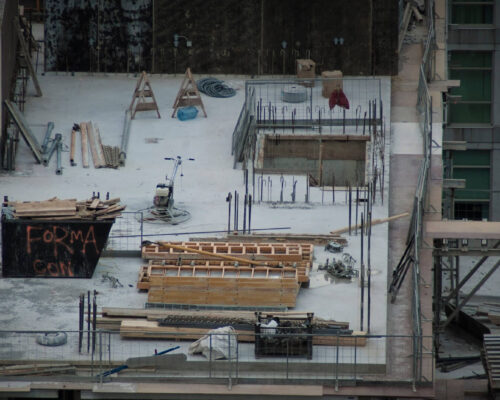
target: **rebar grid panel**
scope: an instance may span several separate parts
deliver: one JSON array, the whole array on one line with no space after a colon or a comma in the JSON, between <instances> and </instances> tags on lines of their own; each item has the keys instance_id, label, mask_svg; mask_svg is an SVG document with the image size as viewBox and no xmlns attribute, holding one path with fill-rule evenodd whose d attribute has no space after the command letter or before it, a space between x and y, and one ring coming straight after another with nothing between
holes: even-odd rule
<instances>
[{"instance_id":1,"label":"rebar grid panel","mask_svg":"<svg viewBox=\"0 0 500 400\"><path fill-rule=\"evenodd\" d=\"M380 125L383 112L383 105L381 101L381 83L379 78L342 78L342 89L349 103L349 109L334 107L331 111L329 105L329 98L322 96L322 86L341 79L318 78L310 81L315 83L312 87L302 86L303 79L273 80L256 80L246 81L246 96L247 106L260 128L266 128L276 131L287 129L299 133L305 129L313 127L320 133L342 134L363 134L363 121L365 125L365 135L370 131L369 123ZM286 93L291 90L295 91L301 94L300 102L287 102ZM251 96L253 97L253 101L249 102Z\"/></svg>"},{"instance_id":2,"label":"rebar grid panel","mask_svg":"<svg viewBox=\"0 0 500 400\"><path fill-rule=\"evenodd\" d=\"M312 359L298 355L292 355L292 348L288 355L255 357L254 343L236 340L238 334L229 334L225 347L227 358L222 360L211 359L200 354L190 355L188 349L193 339L184 340L182 333L171 333L175 339L161 340L121 339L119 332L97 331L88 337L95 337L95 350L86 351L87 331L83 335L82 353L78 352L79 331L66 331L67 343L60 346L44 346L37 343L37 337L46 333L38 331L0 331L0 358L3 364L0 368L0 379L7 377L6 373L2 373L4 367L29 363L36 363L39 367L46 366L65 368L72 367L76 363L90 367L89 376L98 381L109 379L102 376L105 371L128 362L133 363L135 357L148 357L173 347L181 347L169 354L177 354L177 361L168 363L168 356L162 370L162 376L194 378L222 378L231 380L236 383L238 378L250 379L305 380L329 382L335 384L349 385L361 380L381 381L392 378L385 375L386 363L386 343L390 340L398 340L406 342L411 350L414 337L410 336L388 336L382 335L370 336L320 335L333 342L348 337L352 340L366 340L366 346L313 346ZM215 347L215 335L208 334L208 348ZM290 347L296 341L291 334ZM146 337L148 332L136 332ZM303 339L305 334L299 334L297 339ZM245 336L254 335L250 330ZM186 354L185 361L181 355ZM68 370L67 374L75 374Z\"/></svg>"},{"instance_id":3,"label":"rebar grid panel","mask_svg":"<svg viewBox=\"0 0 500 400\"><path fill-rule=\"evenodd\" d=\"M135 251L140 252L143 239L143 213L139 211L137 212L122 212L121 217L116 218L114 223L111 229L105 249L105 251Z\"/></svg>"}]
</instances>

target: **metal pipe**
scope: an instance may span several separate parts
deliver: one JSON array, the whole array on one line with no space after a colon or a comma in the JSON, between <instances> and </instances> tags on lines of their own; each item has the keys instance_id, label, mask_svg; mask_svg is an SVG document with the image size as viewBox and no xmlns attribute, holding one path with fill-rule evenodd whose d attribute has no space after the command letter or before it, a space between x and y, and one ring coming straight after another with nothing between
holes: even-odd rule
<instances>
[{"instance_id":1,"label":"metal pipe","mask_svg":"<svg viewBox=\"0 0 500 400\"><path fill-rule=\"evenodd\" d=\"M124 125L122 135L121 148L120 146L119 164L124 167L127 154L130 133L131 121L131 117L130 110L126 110L125 112L124 121Z\"/></svg>"},{"instance_id":2,"label":"metal pipe","mask_svg":"<svg viewBox=\"0 0 500 400\"><path fill-rule=\"evenodd\" d=\"M54 128L54 122L49 122L47 125L47 126L43 142L41 147L42 151L42 153L46 153L52 131Z\"/></svg>"},{"instance_id":3,"label":"metal pipe","mask_svg":"<svg viewBox=\"0 0 500 400\"><path fill-rule=\"evenodd\" d=\"M58 175L62 175L63 171L61 164L62 148L62 143L60 139L57 144L56 153L57 166L56 167L56 174Z\"/></svg>"},{"instance_id":4,"label":"metal pipe","mask_svg":"<svg viewBox=\"0 0 500 400\"><path fill-rule=\"evenodd\" d=\"M56 149L57 146L59 141L61 141L62 137L61 133L57 133L54 140L52 141L51 146L47 151L47 152L43 154L43 159L42 161L45 167L48 165L53 154Z\"/></svg>"}]
</instances>

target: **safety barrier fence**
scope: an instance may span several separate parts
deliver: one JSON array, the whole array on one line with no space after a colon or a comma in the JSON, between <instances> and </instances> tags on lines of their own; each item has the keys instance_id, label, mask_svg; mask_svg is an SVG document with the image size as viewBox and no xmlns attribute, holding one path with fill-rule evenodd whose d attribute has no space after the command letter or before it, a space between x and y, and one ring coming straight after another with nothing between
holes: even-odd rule
<instances>
[{"instance_id":1,"label":"safety barrier fence","mask_svg":"<svg viewBox=\"0 0 500 400\"><path fill-rule=\"evenodd\" d=\"M274 334L232 333L207 334L202 354L188 354L189 345L193 344L192 334L168 333L169 339L155 339L151 332L134 331L127 334L151 339L143 340L122 338L119 332L98 330L86 332L70 331L0 331L0 380L37 374L72 375L76 373L83 378L98 382L109 381L117 377L130 377L139 372L144 377L208 379L224 379L230 384L241 382L257 382L264 379L268 382L296 381L313 382L347 386L362 382L392 380L386 373L386 345L388 338L395 338L405 343L409 355L416 342L420 342L421 337L409 336L362 335ZM327 341L329 345L311 345L313 340ZM48 337L55 345L50 346L39 344ZM346 341L350 345L340 345Z\"/></svg>"},{"instance_id":2,"label":"safety barrier fence","mask_svg":"<svg viewBox=\"0 0 500 400\"><path fill-rule=\"evenodd\" d=\"M428 33L424 48L424 53L419 73L417 107L420 117L420 126L423 139L423 158L418 178L410 227L408 235L408 242L413 236L414 240L413 253L413 268L412 281L413 289L412 300L413 334L416 339L413 343L413 368L414 382L419 383L423 377L423 357L425 349L422 333L422 325L420 291L421 280L420 271L420 252L423 241L422 232L423 218L426 206L427 184L431 162L432 140L432 99L430 95L427 82L433 77L433 51L435 44L434 22L430 21ZM430 20L433 20L433 1L428 1Z\"/></svg>"}]
</instances>

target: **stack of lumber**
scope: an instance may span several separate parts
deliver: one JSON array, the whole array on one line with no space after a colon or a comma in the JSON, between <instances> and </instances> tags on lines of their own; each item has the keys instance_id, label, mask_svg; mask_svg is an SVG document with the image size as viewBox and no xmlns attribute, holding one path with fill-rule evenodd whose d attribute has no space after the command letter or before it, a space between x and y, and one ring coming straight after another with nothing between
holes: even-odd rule
<instances>
[{"instance_id":1,"label":"stack of lumber","mask_svg":"<svg viewBox=\"0 0 500 400\"><path fill-rule=\"evenodd\" d=\"M9 202L8 205L14 211L13 216L16 218L25 219L48 220L64 220L87 219L96 220L113 219L121 215L121 211L125 209L125 206L119 204L120 199L101 200L97 198L81 201L74 199L59 199L55 197L45 201L17 202Z\"/></svg>"},{"instance_id":2,"label":"stack of lumber","mask_svg":"<svg viewBox=\"0 0 500 400\"><path fill-rule=\"evenodd\" d=\"M0 367L0 376L13 376L36 375L65 374L75 374L76 368L68 364L24 364L22 365L14 365L10 366Z\"/></svg>"},{"instance_id":3,"label":"stack of lumber","mask_svg":"<svg viewBox=\"0 0 500 400\"><path fill-rule=\"evenodd\" d=\"M218 326L234 326L238 334L238 341L254 342L254 326L257 321L254 311L232 311L228 310L208 311L180 310L138 309L103 307L101 311L101 317L97 317L97 329L119 330L122 337L129 338L144 338L190 340L196 340L205 335L210 328L206 328L207 324L214 324ZM319 334L313 338L313 344L317 345L340 346L365 346L367 339L364 332L352 332L351 336L344 334L336 335L321 334L326 329L333 327L348 329L349 323L312 317L313 333ZM284 317L309 315L309 312L272 312L273 316ZM160 324L159 320L169 321L172 325Z\"/></svg>"},{"instance_id":4,"label":"stack of lumber","mask_svg":"<svg viewBox=\"0 0 500 400\"><path fill-rule=\"evenodd\" d=\"M82 122L74 127L72 134L72 142L70 156L71 165L73 166L77 165L74 161L76 148L76 131L78 130L81 134L82 164L84 168L89 168L89 151L95 168L118 168L119 164L119 158L120 148L116 146L107 146L103 145L99 128L96 123L92 123L92 121Z\"/></svg>"},{"instance_id":5,"label":"stack of lumber","mask_svg":"<svg viewBox=\"0 0 500 400\"><path fill-rule=\"evenodd\" d=\"M224 241L251 242L266 242L270 243L277 242L281 243L292 242L308 243L318 245L324 245L332 241L336 242L344 246L347 246L347 239L338 234L278 234L274 233L270 234L258 234L260 233L244 234L233 233L226 236L224 239L210 238L211 241L215 241L220 240ZM191 240L197 240L195 237Z\"/></svg>"},{"instance_id":6,"label":"stack of lumber","mask_svg":"<svg viewBox=\"0 0 500 400\"><path fill-rule=\"evenodd\" d=\"M266 267L228 267L164 266L156 266L150 265L142 282L149 281L148 303L175 304L197 304L251 306L269 306L294 307L299 288L296 269L287 267L278 269Z\"/></svg>"},{"instance_id":7,"label":"stack of lumber","mask_svg":"<svg viewBox=\"0 0 500 400\"><path fill-rule=\"evenodd\" d=\"M309 279L309 272L311 267L314 247L312 244L302 243L258 243L244 242L240 243L232 242L167 242L148 244L142 247L142 258L149 260L162 260L174 262L180 265L187 263L193 265L201 265L210 266L210 261L223 259L235 262L239 265L292 267L298 269L298 283L307 283Z\"/></svg>"}]
</instances>

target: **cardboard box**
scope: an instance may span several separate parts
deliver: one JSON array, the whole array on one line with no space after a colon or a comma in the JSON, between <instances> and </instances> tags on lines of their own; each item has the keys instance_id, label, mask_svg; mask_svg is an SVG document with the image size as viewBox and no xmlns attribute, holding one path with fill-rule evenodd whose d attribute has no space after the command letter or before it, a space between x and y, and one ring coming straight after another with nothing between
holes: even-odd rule
<instances>
[{"instance_id":1,"label":"cardboard box","mask_svg":"<svg viewBox=\"0 0 500 400\"><path fill-rule=\"evenodd\" d=\"M315 67L316 63L310 59L296 59L296 70L297 78L309 78L310 80L301 81L298 83L303 86L310 87L314 87L314 80L316 76Z\"/></svg>"},{"instance_id":2,"label":"cardboard box","mask_svg":"<svg viewBox=\"0 0 500 400\"><path fill-rule=\"evenodd\" d=\"M343 79L342 81L343 75L340 70L336 70L332 71L324 71L320 74L323 79L322 97L329 98L332 92L337 89L343 89Z\"/></svg>"}]
</instances>

